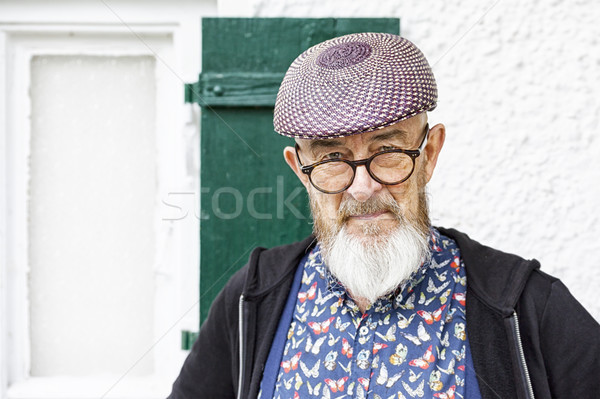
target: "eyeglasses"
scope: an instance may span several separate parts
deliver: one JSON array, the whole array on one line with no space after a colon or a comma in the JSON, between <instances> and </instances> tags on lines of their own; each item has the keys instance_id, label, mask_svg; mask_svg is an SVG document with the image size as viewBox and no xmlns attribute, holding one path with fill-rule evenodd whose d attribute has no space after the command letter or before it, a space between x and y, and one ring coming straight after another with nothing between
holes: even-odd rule
<instances>
[{"instance_id":1,"label":"eyeglasses","mask_svg":"<svg viewBox=\"0 0 600 399\"><path fill-rule=\"evenodd\" d=\"M318 190L327 194L336 194L344 191L351 186L355 177L357 167L364 165L372 178L381 184L388 185L400 184L408 179L414 171L416 158L420 156L427 143L429 128L427 123L424 130L424 136L417 150L390 149L378 152L365 159L353 161L342 159L329 159L317 162L303 167L299 157L299 147L296 143L296 154L303 173L307 174L312 185Z\"/></svg>"}]
</instances>

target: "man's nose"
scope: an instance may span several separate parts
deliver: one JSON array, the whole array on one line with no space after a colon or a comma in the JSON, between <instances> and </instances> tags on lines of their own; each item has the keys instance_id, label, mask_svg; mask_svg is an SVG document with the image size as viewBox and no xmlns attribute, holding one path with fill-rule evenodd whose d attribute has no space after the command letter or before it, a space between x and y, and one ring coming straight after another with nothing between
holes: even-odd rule
<instances>
[{"instance_id":1,"label":"man's nose","mask_svg":"<svg viewBox=\"0 0 600 399\"><path fill-rule=\"evenodd\" d=\"M382 189L383 185L373 179L368 172L365 166L362 165L357 167L353 183L347 190L348 194L350 194L356 201L363 202L369 199L373 195Z\"/></svg>"}]
</instances>

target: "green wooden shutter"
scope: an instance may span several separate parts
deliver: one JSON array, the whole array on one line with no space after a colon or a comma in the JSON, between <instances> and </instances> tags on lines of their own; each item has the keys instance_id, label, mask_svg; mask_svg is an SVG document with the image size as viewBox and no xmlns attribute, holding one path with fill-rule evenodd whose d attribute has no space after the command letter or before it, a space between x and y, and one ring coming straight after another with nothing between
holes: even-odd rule
<instances>
[{"instance_id":1,"label":"green wooden shutter","mask_svg":"<svg viewBox=\"0 0 600 399\"><path fill-rule=\"evenodd\" d=\"M187 101L197 102L201 107L201 128L200 207L201 211L200 232L200 321L204 320L214 298L232 274L245 264L252 249L257 246L271 247L300 240L311 233L311 223L307 197L304 189L283 159L282 150L287 145L293 145L293 140L277 135L273 130L272 113L278 87L289 65L305 49L324 40L346 34L365 31L399 33L399 20L390 18L322 19L267 18L202 18L202 71L198 83L186 87Z\"/></svg>"}]
</instances>

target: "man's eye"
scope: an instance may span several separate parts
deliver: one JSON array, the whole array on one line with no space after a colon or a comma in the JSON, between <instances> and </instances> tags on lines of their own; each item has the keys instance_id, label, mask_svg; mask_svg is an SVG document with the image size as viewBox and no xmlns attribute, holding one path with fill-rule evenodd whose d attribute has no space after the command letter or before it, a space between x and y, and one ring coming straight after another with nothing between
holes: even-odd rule
<instances>
[{"instance_id":1,"label":"man's eye","mask_svg":"<svg viewBox=\"0 0 600 399\"><path fill-rule=\"evenodd\" d=\"M381 146L379 149L379 151L381 151L394 150L398 148L398 147L391 145L387 145L389 146Z\"/></svg>"},{"instance_id":2,"label":"man's eye","mask_svg":"<svg viewBox=\"0 0 600 399\"><path fill-rule=\"evenodd\" d=\"M326 154L324 157L324 159L339 159L343 157L342 153L340 152L333 152Z\"/></svg>"}]
</instances>

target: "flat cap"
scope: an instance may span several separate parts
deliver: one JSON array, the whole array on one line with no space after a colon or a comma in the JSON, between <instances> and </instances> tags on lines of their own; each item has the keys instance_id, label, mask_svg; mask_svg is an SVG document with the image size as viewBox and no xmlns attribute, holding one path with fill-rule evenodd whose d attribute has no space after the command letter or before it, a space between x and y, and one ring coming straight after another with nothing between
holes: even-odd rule
<instances>
[{"instance_id":1,"label":"flat cap","mask_svg":"<svg viewBox=\"0 0 600 399\"><path fill-rule=\"evenodd\" d=\"M420 50L411 42L397 35L381 33L359 33L342 36L320 43L303 52L290 66L279 89L274 110L274 130L284 136L309 139L341 137L377 130L435 108L437 100L437 87L431 67Z\"/></svg>"}]
</instances>

